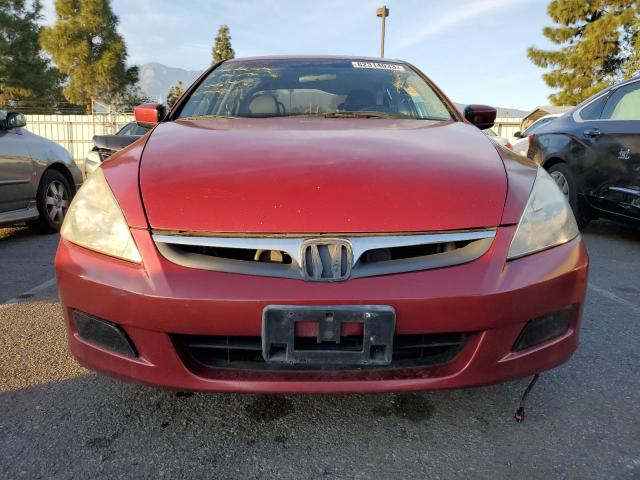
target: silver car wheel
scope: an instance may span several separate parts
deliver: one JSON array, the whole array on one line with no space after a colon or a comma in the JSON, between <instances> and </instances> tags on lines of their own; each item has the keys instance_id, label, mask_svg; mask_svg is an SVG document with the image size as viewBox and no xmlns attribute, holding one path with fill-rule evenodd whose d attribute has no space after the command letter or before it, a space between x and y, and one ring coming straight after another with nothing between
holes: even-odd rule
<instances>
[{"instance_id":1,"label":"silver car wheel","mask_svg":"<svg viewBox=\"0 0 640 480\"><path fill-rule=\"evenodd\" d=\"M564 195L568 198L570 193L569 185L566 177L562 173L558 171L550 172L550 175L554 180Z\"/></svg>"},{"instance_id":2,"label":"silver car wheel","mask_svg":"<svg viewBox=\"0 0 640 480\"><path fill-rule=\"evenodd\" d=\"M61 224L68 209L69 205L69 195L63 183L57 180L53 180L48 186L45 197L45 201L48 215L50 219L54 224L59 225Z\"/></svg>"}]
</instances>

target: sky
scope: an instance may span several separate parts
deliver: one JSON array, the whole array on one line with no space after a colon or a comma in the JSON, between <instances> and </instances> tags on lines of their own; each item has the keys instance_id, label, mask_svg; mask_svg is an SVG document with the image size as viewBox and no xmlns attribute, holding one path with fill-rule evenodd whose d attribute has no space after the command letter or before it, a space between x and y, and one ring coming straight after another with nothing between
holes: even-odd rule
<instances>
[{"instance_id":1,"label":"sky","mask_svg":"<svg viewBox=\"0 0 640 480\"><path fill-rule=\"evenodd\" d=\"M154 62L190 70L202 70L211 63L211 47L219 25L229 25L236 57L262 55L291 54L335 54L380 56L380 20L374 13L384 0L112 0L113 10L120 19L119 30L126 42L131 65ZM385 57L408 61L423 71L454 101L462 103L482 103L496 106L529 110L548 103L547 97L552 92L541 78L543 71L528 60L526 53L529 46L551 48L541 30L551 22L546 14L547 0L386 0L391 15L387 18ZM45 24L54 22L54 0L44 0Z\"/></svg>"}]
</instances>

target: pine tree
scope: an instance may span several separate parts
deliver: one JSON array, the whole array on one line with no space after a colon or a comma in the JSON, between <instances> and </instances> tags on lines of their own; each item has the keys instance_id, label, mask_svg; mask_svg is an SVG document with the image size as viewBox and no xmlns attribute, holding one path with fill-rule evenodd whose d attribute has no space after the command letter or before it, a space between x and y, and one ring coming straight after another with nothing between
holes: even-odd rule
<instances>
[{"instance_id":1,"label":"pine tree","mask_svg":"<svg viewBox=\"0 0 640 480\"><path fill-rule=\"evenodd\" d=\"M623 42L629 49L629 55L624 65L625 78L629 78L635 74L640 73L640 14L636 14L635 22L633 22L625 28ZM640 2L635 6L640 13Z\"/></svg>"},{"instance_id":2,"label":"pine tree","mask_svg":"<svg viewBox=\"0 0 640 480\"><path fill-rule=\"evenodd\" d=\"M40 26L38 22L41 18L41 5L38 0L32 1L29 6L25 0L0 0L0 106L14 108L29 112L52 110L61 99L61 77L59 73L42 54L39 43Z\"/></svg>"},{"instance_id":3,"label":"pine tree","mask_svg":"<svg viewBox=\"0 0 640 480\"><path fill-rule=\"evenodd\" d=\"M639 33L640 21L640 1L634 0L552 0L548 6L548 14L556 25L544 28L543 34L554 43L562 47L558 50L542 50L531 47L528 51L529 58L535 65L550 70L542 76L547 85L559 91L548 98L554 105L574 105L612 84L637 73L640 65L640 37Z\"/></svg>"},{"instance_id":4,"label":"pine tree","mask_svg":"<svg viewBox=\"0 0 640 480\"><path fill-rule=\"evenodd\" d=\"M64 89L64 95L72 103L83 105L90 111L93 97L109 102L113 101L119 95L123 95L128 87L138 81L138 68L126 66L127 53L125 44L117 29L118 20L111 8L109 0L56 0L55 5L57 19L53 27L44 28L41 35L42 46L51 56L60 71L69 77Z\"/></svg>"},{"instance_id":5,"label":"pine tree","mask_svg":"<svg viewBox=\"0 0 640 480\"><path fill-rule=\"evenodd\" d=\"M231 37L229 34L229 27L226 25L221 25L218 31L212 51L213 61L214 64L224 60L235 58L235 53L231 45Z\"/></svg>"},{"instance_id":6,"label":"pine tree","mask_svg":"<svg viewBox=\"0 0 640 480\"><path fill-rule=\"evenodd\" d=\"M184 92L183 83L182 81L178 81L178 83L172 86L169 90L167 94L166 102L168 107L171 108L182 94Z\"/></svg>"},{"instance_id":7,"label":"pine tree","mask_svg":"<svg viewBox=\"0 0 640 480\"><path fill-rule=\"evenodd\" d=\"M150 102L153 100L137 85L130 85L122 92L118 94L113 98L112 102L118 112L132 112L134 107L144 103Z\"/></svg>"}]
</instances>

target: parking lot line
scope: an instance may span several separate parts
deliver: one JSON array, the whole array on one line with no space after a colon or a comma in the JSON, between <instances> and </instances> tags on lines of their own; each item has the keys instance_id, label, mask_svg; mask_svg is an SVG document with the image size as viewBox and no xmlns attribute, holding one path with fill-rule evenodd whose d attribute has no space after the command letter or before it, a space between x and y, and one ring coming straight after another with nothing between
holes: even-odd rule
<instances>
[{"instance_id":1,"label":"parking lot line","mask_svg":"<svg viewBox=\"0 0 640 480\"><path fill-rule=\"evenodd\" d=\"M54 277L36 286L31 289L24 292L0 304L0 310L8 307L12 305L26 301L30 298L37 293L55 285L56 281L55 277Z\"/></svg>"},{"instance_id":2,"label":"parking lot line","mask_svg":"<svg viewBox=\"0 0 640 480\"><path fill-rule=\"evenodd\" d=\"M637 313L640 313L640 306L620 297L617 295L609 291L589 283L588 287L595 292L615 302L628 308Z\"/></svg>"}]
</instances>

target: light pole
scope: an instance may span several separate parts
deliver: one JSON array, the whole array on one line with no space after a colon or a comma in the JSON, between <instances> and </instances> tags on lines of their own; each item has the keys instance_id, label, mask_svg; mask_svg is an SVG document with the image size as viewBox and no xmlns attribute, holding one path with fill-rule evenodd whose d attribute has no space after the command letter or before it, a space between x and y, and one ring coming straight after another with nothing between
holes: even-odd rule
<instances>
[{"instance_id":1,"label":"light pole","mask_svg":"<svg viewBox=\"0 0 640 480\"><path fill-rule=\"evenodd\" d=\"M376 13L378 17L382 17L381 43L381 52L380 56L384 58L385 35L385 20L389 15L389 10L386 5L377 9Z\"/></svg>"}]
</instances>

